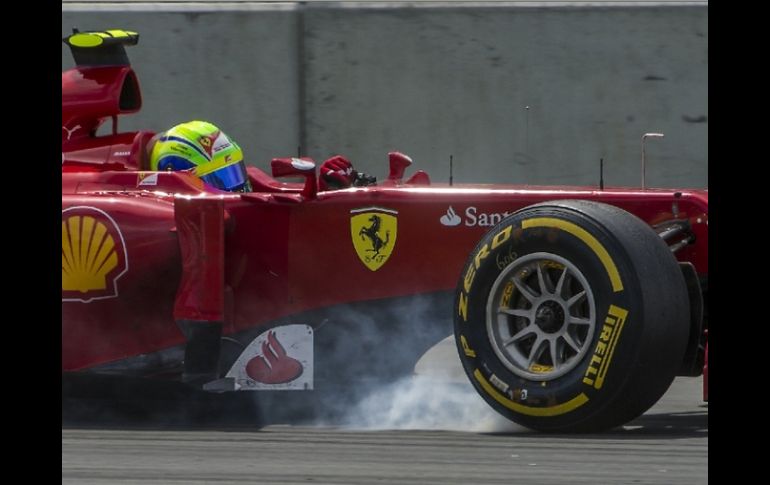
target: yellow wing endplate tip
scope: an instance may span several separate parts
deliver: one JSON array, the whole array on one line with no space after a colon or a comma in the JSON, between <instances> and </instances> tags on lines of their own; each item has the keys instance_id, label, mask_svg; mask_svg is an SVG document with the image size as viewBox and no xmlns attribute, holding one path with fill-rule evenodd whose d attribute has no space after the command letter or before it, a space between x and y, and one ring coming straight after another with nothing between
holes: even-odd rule
<instances>
[{"instance_id":1,"label":"yellow wing endplate tip","mask_svg":"<svg viewBox=\"0 0 770 485\"><path fill-rule=\"evenodd\" d=\"M136 32L118 29L87 32L76 32L62 40L74 47L83 48L91 48L98 47L106 43L110 44L117 43L133 45L138 42L138 33Z\"/></svg>"},{"instance_id":2,"label":"yellow wing endplate tip","mask_svg":"<svg viewBox=\"0 0 770 485\"><path fill-rule=\"evenodd\" d=\"M85 48L90 47L95 47L101 45L103 41L102 37L94 33L79 33L69 37L69 42L72 46Z\"/></svg>"}]
</instances>

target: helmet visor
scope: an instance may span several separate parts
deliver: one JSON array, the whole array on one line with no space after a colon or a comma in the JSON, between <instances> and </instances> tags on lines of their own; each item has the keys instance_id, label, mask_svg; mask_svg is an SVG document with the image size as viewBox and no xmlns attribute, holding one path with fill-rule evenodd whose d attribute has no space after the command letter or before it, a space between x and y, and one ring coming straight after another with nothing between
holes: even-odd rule
<instances>
[{"instance_id":1,"label":"helmet visor","mask_svg":"<svg viewBox=\"0 0 770 485\"><path fill-rule=\"evenodd\" d=\"M240 161L218 169L200 177L203 181L221 190L236 192L249 190L248 179L244 162Z\"/></svg>"}]
</instances>

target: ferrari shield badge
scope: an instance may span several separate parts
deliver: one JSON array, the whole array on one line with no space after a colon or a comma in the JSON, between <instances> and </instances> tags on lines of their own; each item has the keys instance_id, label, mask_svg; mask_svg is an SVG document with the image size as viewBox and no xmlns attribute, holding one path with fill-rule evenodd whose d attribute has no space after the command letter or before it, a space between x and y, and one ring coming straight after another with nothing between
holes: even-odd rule
<instances>
[{"instance_id":1,"label":"ferrari shield badge","mask_svg":"<svg viewBox=\"0 0 770 485\"><path fill-rule=\"evenodd\" d=\"M351 233L353 245L359 258L368 269L375 271L382 267L389 258L396 243L397 229L397 218L398 212L394 210L376 207L371 207L351 210Z\"/></svg>"}]
</instances>

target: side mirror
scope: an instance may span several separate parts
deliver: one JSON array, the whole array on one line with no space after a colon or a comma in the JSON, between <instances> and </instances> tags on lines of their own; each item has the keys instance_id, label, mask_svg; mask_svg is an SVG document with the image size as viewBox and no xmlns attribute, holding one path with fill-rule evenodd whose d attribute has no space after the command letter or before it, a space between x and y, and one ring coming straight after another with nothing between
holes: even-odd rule
<instances>
[{"instance_id":1,"label":"side mirror","mask_svg":"<svg viewBox=\"0 0 770 485\"><path fill-rule=\"evenodd\" d=\"M273 178L292 176L300 176L305 178L305 184L301 193L304 198L311 199L315 199L318 191L317 186L316 166L313 160L308 158L276 158L271 161L271 167Z\"/></svg>"},{"instance_id":2,"label":"side mirror","mask_svg":"<svg viewBox=\"0 0 770 485\"><path fill-rule=\"evenodd\" d=\"M403 177L405 171L412 163L412 159L406 155L399 152L388 152L389 157L390 171L387 180L392 181L396 183L400 183Z\"/></svg>"}]
</instances>

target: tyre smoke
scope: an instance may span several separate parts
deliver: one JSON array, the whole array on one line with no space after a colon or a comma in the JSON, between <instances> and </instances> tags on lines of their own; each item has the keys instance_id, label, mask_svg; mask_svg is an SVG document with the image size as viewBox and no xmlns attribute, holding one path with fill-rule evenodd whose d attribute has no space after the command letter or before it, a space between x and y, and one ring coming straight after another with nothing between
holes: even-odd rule
<instances>
[{"instance_id":1,"label":"tyre smoke","mask_svg":"<svg viewBox=\"0 0 770 485\"><path fill-rule=\"evenodd\" d=\"M359 430L435 430L477 432L505 432L522 431L523 429L499 415L485 403L469 383L460 383L436 380L430 377L416 375L374 391L358 403L342 423L343 427Z\"/></svg>"},{"instance_id":2,"label":"tyre smoke","mask_svg":"<svg viewBox=\"0 0 770 485\"><path fill-rule=\"evenodd\" d=\"M312 420L312 425L341 427L358 430L442 430L484 432L508 432L525 430L497 413L477 393L463 370L452 333L452 293L438 293L430 295L417 295L395 300L386 300L379 303L364 302L330 310L324 317L329 321L316 334L316 346L324 351L316 352L317 377L320 382L326 379L345 383L335 392L329 392L315 396L317 407L326 411ZM323 369L333 369L333 375L323 374Z\"/></svg>"},{"instance_id":3,"label":"tyre smoke","mask_svg":"<svg viewBox=\"0 0 770 485\"><path fill-rule=\"evenodd\" d=\"M436 430L478 432L508 432L525 430L497 413L479 396L464 374L451 335L432 348L416 365L414 375L405 377L394 383L373 389L353 407L342 420L342 427L359 430Z\"/></svg>"}]
</instances>

